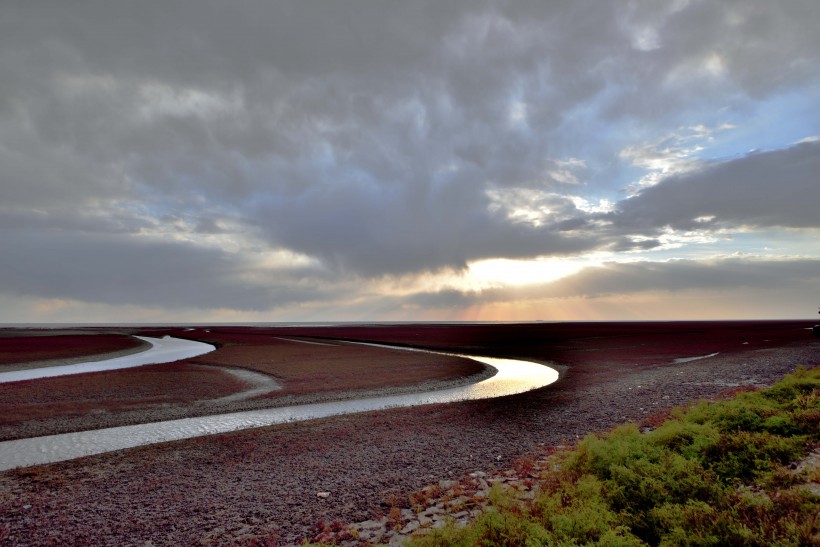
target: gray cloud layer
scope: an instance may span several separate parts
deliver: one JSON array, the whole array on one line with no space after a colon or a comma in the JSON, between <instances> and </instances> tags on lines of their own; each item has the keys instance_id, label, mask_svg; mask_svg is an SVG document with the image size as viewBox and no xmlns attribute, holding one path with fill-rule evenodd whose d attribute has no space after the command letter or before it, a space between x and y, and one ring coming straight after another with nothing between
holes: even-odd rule
<instances>
[{"instance_id":1,"label":"gray cloud layer","mask_svg":"<svg viewBox=\"0 0 820 547\"><path fill-rule=\"evenodd\" d=\"M254 271L254 266L237 257L217 250L176 243L125 240L121 238L97 234L79 237L56 233L31 232L0 239L0 252L4 264L0 272L0 283L6 291L24 295L112 304L136 304L152 307L191 308L206 307L261 311L294 302L308 302L328 296L320 287L321 279L314 279L310 287L300 288L299 279L311 273L298 270L290 273Z\"/></svg>"},{"instance_id":2,"label":"gray cloud layer","mask_svg":"<svg viewBox=\"0 0 820 547\"><path fill-rule=\"evenodd\" d=\"M382 276L463 268L472 260L496 257L566 256L599 249L622 250L654 247L662 228L707 230L727 226L817 228L819 144L815 143L718 162L668 178L603 214L580 211L572 196L612 195L619 190L617 157L623 148L710 115L715 110L752 111L756 102L791 89L817 89L820 5L812 0L777 3L747 1L662 3L436 1L422 2L183 2L5 2L0 9L0 112L0 283L8 292L100 302L263 309L292 302L315 301L332 296L331 274L346 284ZM269 268L259 272L256 256L284 248L319 261L312 270ZM189 241L216 232L254 248L254 257Z\"/></svg>"},{"instance_id":3,"label":"gray cloud layer","mask_svg":"<svg viewBox=\"0 0 820 547\"><path fill-rule=\"evenodd\" d=\"M672 177L632 198L621 202L616 213L608 216L617 226L642 232L667 226L681 230L693 230L719 225L766 227L820 228L820 177L820 142L799 144L784 150L753 153L745 157L709 166L694 173Z\"/></svg>"}]
</instances>

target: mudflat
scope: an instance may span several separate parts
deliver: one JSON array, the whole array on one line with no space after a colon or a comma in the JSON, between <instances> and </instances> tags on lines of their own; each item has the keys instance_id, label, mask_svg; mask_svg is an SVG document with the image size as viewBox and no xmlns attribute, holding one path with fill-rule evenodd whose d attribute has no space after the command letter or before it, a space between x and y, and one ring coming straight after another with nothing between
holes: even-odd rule
<instances>
[{"instance_id":1,"label":"mudflat","mask_svg":"<svg viewBox=\"0 0 820 547\"><path fill-rule=\"evenodd\" d=\"M141 366L120 371L98 372L0 384L0 426L0 440L6 440L196 416L335 400L341 400L446 388L477 381L492 374L492 370L480 363L464 358L383 348L340 342L320 342L276 335L265 330L251 329L240 332L209 329L166 329L134 332L155 337L170 335L189 338L216 345L215 352L167 364ZM239 395L252 386L240 380L242 371L261 373L271 378L276 387L248 398L240 397L229 400L228 395ZM66 358L47 361L54 365L73 361L68 346ZM58 341L63 337L56 334L53 339Z\"/></svg>"},{"instance_id":2,"label":"mudflat","mask_svg":"<svg viewBox=\"0 0 820 547\"><path fill-rule=\"evenodd\" d=\"M90 333L77 334L73 331L50 331L19 329L0 329L0 372L34 368L79 362L107 359L139 352L149 348L150 344L136 338L122 334Z\"/></svg>"},{"instance_id":3,"label":"mudflat","mask_svg":"<svg viewBox=\"0 0 820 547\"><path fill-rule=\"evenodd\" d=\"M145 409L189 405L204 399L223 397L242 390L246 384L220 370L186 363L139 366L133 368L0 384L0 424L3 428L0 439L18 438L59 429L58 423L74 423L73 430L92 429L106 417ZM49 429L48 423L55 424Z\"/></svg>"},{"instance_id":4,"label":"mudflat","mask_svg":"<svg viewBox=\"0 0 820 547\"><path fill-rule=\"evenodd\" d=\"M220 336L294 338L323 343L339 339L373 341L557 363L564 373L558 382L541 390L499 399L382 411L251 430L141 448L0 473L0 538L4 543L44 543L141 544L150 539L155 545L263 543L293 544L316 533L322 521L362 521L409 505L408 495L426 485L475 471L489 472L511 466L514 460L628 420L643 422L674 406L751 385L768 385L799 365L816 366L820 361L820 343L804 320L756 322L604 323L465 325L374 325L276 329L212 328L184 333L203 341ZM220 350L243 342L222 338ZM681 362L675 360L716 354L711 357ZM301 344L306 348L325 348L315 344ZM305 395L307 382L298 389Z\"/></svg>"}]
</instances>

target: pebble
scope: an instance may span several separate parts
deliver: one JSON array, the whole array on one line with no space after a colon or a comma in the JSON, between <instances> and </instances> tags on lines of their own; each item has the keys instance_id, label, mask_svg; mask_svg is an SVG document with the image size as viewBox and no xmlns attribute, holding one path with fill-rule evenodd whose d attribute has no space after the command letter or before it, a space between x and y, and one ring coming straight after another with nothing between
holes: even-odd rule
<instances>
[{"instance_id":1,"label":"pebble","mask_svg":"<svg viewBox=\"0 0 820 547\"><path fill-rule=\"evenodd\" d=\"M420 523L417 521L410 521L401 529L400 534L404 536L408 536L418 529L420 527Z\"/></svg>"},{"instance_id":2,"label":"pebble","mask_svg":"<svg viewBox=\"0 0 820 547\"><path fill-rule=\"evenodd\" d=\"M418 512L404 508L398 514L398 520L390 521L385 516L378 520L371 519L349 525L339 534L347 534L359 539L353 541L324 536L323 540L344 545L375 544L394 546L402 545L405 540L416 534L446 526L451 521L462 526L479 517L489 507L489 491L495 484L514 494L518 498L531 500L535 498L538 492L530 486L530 473L552 469L556 465L544 460L537 460L532 465L532 471L519 472L513 469L501 471L493 475L478 470L471 473L460 480L442 480L438 482L439 489L437 493L422 503L423 508ZM435 490L428 488L421 491L431 496Z\"/></svg>"}]
</instances>

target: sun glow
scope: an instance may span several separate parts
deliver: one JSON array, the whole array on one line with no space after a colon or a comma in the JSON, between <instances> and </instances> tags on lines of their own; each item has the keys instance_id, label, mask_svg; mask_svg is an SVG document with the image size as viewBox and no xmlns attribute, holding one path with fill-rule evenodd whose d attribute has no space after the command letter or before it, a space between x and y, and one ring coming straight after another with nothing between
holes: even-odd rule
<instances>
[{"instance_id":1,"label":"sun glow","mask_svg":"<svg viewBox=\"0 0 820 547\"><path fill-rule=\"evenodd\" d=\"M493 259L482 260L471 263L468 268L467 277L480 284L487 285L531 285L551 282L576 273L589 264L573 260L548 258L531 260Z\"/></svg>"}]
</instances>

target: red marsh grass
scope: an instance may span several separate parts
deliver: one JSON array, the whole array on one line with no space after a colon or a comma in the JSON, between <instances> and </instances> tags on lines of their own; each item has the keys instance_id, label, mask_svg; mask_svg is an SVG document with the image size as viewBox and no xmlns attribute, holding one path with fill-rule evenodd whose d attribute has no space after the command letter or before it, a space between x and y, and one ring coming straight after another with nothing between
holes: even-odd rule
<instances>
[{"instance_id":1,"label":"red marsh grass","mask_svg":"<svg viewBox=\"0 0 820 547\"><path fill-rule=\"evenodd\" d=\"M0 384L0 426L28 426L37 421L46 429L35 434L47 434L55 424L54 419L83 416L82 428L118 425L116 415L149 408L155 420L209 412L204 406L189 406L192 402L209 400L239 392L247 386L218 367L245 368L273 376L284 387L263 397L271 398L315 394L340 394L373 389L412 386L423 383L462 379L484 371L483 364L459 358L349 344L331 345L306 344L246 333L229 333L167 329L153 329L134 333L155 337L169 335L191 338L214 344L218 349L202 356L175 363L4 384ZM117 335L39 336L35 340L49 340L52 356L69 354L76 347L110 349L113 343L135 339ZM27 337L0 339L12 341L10 347L26 348ZM90 343L96 338L113 340L110 345ZM65 352L60 350L59 342L66 342Z\"/></svg>"},{"instance_id":2,"label":"red marsh grass","mask_svg":"<svg viewBox=\"0 0 820 547\"><path fill-rule=\"evenodd\" d=\"M429 348L556 363L571 367L573 376L590 373L596 382L620 375L627 369L673 365L675 359L702 356L717 353L724 357L774 348L809 338L812 333L804 329L812 325L809 321L793 320L789 321L685 321L663 322L538 323L508 324L422 324L304 327L274 330L268 332L286 332L293 336L334 337L347 339L379 341L384 343L416 345Z\"/></svg>"},{"instance_id":3,"label":"red marsh grass","mask_svg":"<svg viewBox=\"0 0 820 547\"><path fill-rule=\"evenodd\" d=\"M196 337L201 340L221 345L217 351L194 358L195 362L209 365L241 367L271 375L282 384L283 390L271 393L270 397L405 386L427 382L448 381L468 377L483 371L485 365L463 358L342 343L331 345L320 345L280 339L274 336L216 331Z\"/></svg>"},{"instance_id":4,"label":"red marsh grass","mask_svg":"<svg viewBox=\"0 0 820 547\"><path fill-rule=\"evenodd\" d=\"M231 394L244 389L246 384L220 370L183 363L140 366L134 368L0 384L0 425L11 426L35 419L64 416L81 416L93 412L114 412L161 404L185 404L204 399L211 399Z\"/></svg>"},{"instance_id":5,"label":"red marsh grass","mask_svg":"<svg viewBox=\"0 0 820 547\"><path fill-rule=\"evenodd\" d=\"M601 361L657 364L677 358L704 355L716 352L730 353L779 346L791 341L805 338L811 323L807 321L705 321L568 323L474 324L421 324L315 327L303 327L265 330L271 334L355 339L467 352L471 350L485 354L512 357L550 359L565 365Z\"/></svg>"},{"instance_id":6,"label":"red marsh grass","mask_svg":"<svg viewBox=\"0 0 820 547\"><path fill-rule=\"evenodd\" d=\"M115 334L77 335L16 335L7 331L7 335L0 337L0 365L14 364L57 359L68 359L95 355L137 348L142 345L141 341L129 336Z\"/></svg>"}]
</instances>

